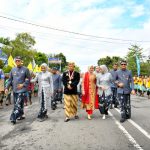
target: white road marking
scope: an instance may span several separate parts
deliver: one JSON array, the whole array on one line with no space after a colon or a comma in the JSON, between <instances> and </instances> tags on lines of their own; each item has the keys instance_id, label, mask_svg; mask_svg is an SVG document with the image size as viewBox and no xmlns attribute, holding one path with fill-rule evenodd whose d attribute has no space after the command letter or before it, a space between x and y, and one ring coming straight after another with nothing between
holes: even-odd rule
<instances>
[{"instance_id":1,"label":"white road marking","mask_svg":"<svg viewBox=\"0 0 150 150\"><path fill-rule=\"evenodd\" d=\"M118 120L117 122L117 120L109 110L109 114L113 119L118 127L124 134L133 145L136 149L140 150L144 150L142 148L136 141L128 132L121 124Z\"/></svg>"},{"instance_id":2,"label":"white road marking","mask_svg":"<svg viewBox=\"0 0 150 150\"><path fill-rule=\"evenodd\" d=\"M142 133L149 139L150 139L150 134L146 131L140 126L132 120L130 119L128 119L128 123L129 122ZM119 113L120 113L119 109L115 108L115 110Z\"/></svg>"}]
</instances>

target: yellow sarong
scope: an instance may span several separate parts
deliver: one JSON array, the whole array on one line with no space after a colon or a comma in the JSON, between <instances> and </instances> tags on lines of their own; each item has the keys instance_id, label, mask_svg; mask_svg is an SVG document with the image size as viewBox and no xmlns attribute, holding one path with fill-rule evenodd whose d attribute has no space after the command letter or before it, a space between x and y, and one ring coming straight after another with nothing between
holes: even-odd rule
<instances>
[{"instance_id":1,"label":"yellow sarong","mask_svg":"<svg viewBox=\"0 0 150 150\"><path fill-rule=\"evenodd\" d=\"M73 117L77 114L77 108L78 96L76 95L70 95L64 94L64 98L65 108L65 113L66 117L70 117L68 118Z\"/></svg>"}]
</instances>

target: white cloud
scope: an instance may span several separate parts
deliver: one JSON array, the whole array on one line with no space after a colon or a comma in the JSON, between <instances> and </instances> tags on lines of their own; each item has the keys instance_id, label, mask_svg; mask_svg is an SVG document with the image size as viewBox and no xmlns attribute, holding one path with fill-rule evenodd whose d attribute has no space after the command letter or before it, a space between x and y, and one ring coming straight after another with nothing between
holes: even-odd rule
<instances>
[{"instance_id":1,"label":"white cloud","mask_svg":"<svg viewBox=\"0 0 150 150\"><path fill-rule=\"evenodd\" d=\"M137 5L132 7L132 12L131 16L135 18L138 17L143 16L145 13L145 9L143 5Z\"/></svg>"},{"instance_id":2,"label":"white cloud","mask_svg":"<svg viewBox=\"0 0 150 150\"><path fill-rule=\"evenodd\" d=\"M109 8L103 8L99 9L94 7L89 7L95 3L99 2L103 4L104 0L87 0L89 1L79 0L76 1L72 0L68 1L56 0L44 0L44 2L40 0L36 0L24 1L15 0L12 4L10 1L4 1L0 7L1 12L6 12L9 14L21 17L36 23L67 30L88 34L116 38L126 39L143 40L147 41L150 34L150 21L145 23L143 29L112 29L112 27L116 22L116 21L126 10L124 6L117 6ZM99 41L109 41L105 39L100 39L87 37L60 32L37 27L7 20L0 18L0 30L1 36L8 36L14 39L15 33L20 32L28 32L36 38L37 44L34 46L39 50L46 53L58 53L62 52L66 56L68 61L75 61L77 65L81 67L82 70L87 70L87 66L92 65L97 65L97 60L101 57L118 55L116 56L125 56L128 50L129 44L114 44ZM136 11L140 9L142 13L142 6L134 8L134 13L132 14L135 18ZM141 46L145 48L150 48L149 43L141 43ZM22 7L18 13L15 10L17 4L17 7ZM88 40L80 40L82 39L90 39ZM89 8L87 9L81 9L83 8ZM121 40L120 43L124 43ZM139 13L137 16L141 14ZM133 4L130 5L133 6ZM19 8L16 9L19 10Z\"/></svg>"}]
</instances>

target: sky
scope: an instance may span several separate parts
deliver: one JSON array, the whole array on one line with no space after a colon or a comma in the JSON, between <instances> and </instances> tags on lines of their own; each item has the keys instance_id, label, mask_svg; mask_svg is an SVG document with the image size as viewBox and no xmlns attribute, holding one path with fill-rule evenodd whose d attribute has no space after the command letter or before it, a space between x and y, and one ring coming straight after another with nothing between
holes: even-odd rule
<instances>
[{"instance_id":1,"label":"sky","mask_svg":"<svg viewBox=\"0 0 150 150\"><path fill-rule=\"evenodd\" d=\"M34 46L38 51L43 52L49 54L57 54L61 52L65 55L68 61L73 61L79 66L82 71L86 71L88 66L93 65L97 65L98 59L108 56L118 56L123 57L126 55L131 44L136 44L142 47L144 55L150 55L150 0L81 0L0 0L0 37L10 37L10 39L14 39L17 33L26 32L30 33L34 37L36 41L36 45ZM44 28L18 22L3 18L2 17L12 18L48 27L51 28ZM61 30L69 31L80 34L75 34L49 29L53 28ZM93 35L91 36L85 36L81 35L81 34L88 35Z\"/></svg>"}]
</instances>

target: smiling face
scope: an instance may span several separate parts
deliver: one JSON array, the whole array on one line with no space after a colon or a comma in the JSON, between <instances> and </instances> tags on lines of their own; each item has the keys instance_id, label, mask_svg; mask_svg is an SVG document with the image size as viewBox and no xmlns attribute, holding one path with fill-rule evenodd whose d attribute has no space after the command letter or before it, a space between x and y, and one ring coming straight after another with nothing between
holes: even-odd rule
<instances>
[{"instance_id":1,"label":"smiling face","mask_svg":"<svg viewBox=\"0 0 150 150\"><path fill-rule=\"evenodd\" d=\"M94 66L90 66L89 68L89 72L92 73L94 72Z\"/></svg>"},{"instance_id":2,"label":"smiling face","mask_svg":"<svg viewBox=\"0 0 150 150\"><path fill-rule=\"evenodd\" d=\"M100 73L100 67L98 65L95 70L97 73Z\"/></svg>"},{"instance_id":3,"label":"smiling face","mask_svg":"<svg viewBox=\"0 0 150 150\"><path fill-rule=\"evenodd\" d=\"M46 67L45 66L41 66L41 70L42 72L46 72Z\"/></svg>"},{"instance_id":4,"label":"smiling face","mask_svg":"<svg viewBox=\"0 0 150 150\"><path fill-rule=\"evenodd\" d=\"M127 68L127 63L123 62L121 64L121 69L124 70Z\"/></svg>"},{"instance_id":5,"label":"smiling face","mask_svg":"<svg viewBox=\"0 0 150 150\"><path fill-rule=\"evenodd\" d=\"M69 71L73 71L75 67L74 63L69 63L68 65L68 69Z\"/></svg>"},{"instance_id":6,"label":"smiling face","mask_svg":"<svg viewBox=\"0 0 150 150\"><path fill-rule=\"evenodd\" d=\"M22 62L21 59L16 59L15 62L17 67L18 67L22 66Z\"/></svg>"},{"instance_id":7,"label":"smiling face","mask_svg":"<svg viewBox=\"0 0 150 150\"><path fill-rule=\"evenodd\" d=\"M116 64L114 64L113 67L114 70L117 70L118 69L118 65Z\"/></svg>"}]
</instances>

